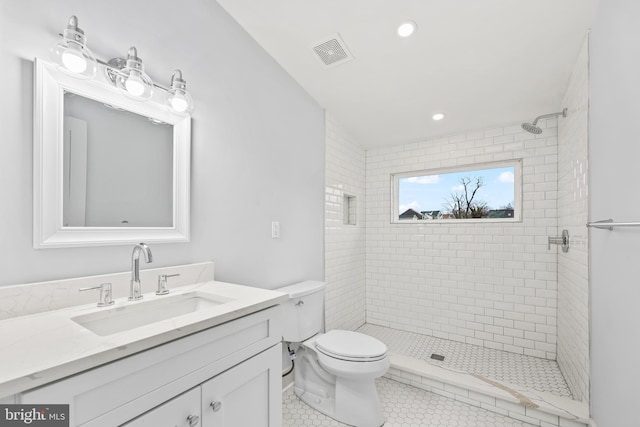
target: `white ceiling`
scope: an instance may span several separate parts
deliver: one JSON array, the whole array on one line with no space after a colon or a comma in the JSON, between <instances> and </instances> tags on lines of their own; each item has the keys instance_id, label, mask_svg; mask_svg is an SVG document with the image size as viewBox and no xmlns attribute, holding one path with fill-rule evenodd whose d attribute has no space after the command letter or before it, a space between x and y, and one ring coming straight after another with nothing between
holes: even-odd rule
<instances>
[{"instance_id":1,"label":"white ceiling","mask_svg":"<svg viewBox=\"0 0 640 427\"><path fill-rule=\"evenodd\" d=\"M284 69L312 96L341 122L366 148L417 141L426 138L510 123L532 121L536 116L558 111L575 61L589 29L597 0L332 0L312 1L290 0L217 0ZM312 49L318 42L338 32L353 56L353 60L328 69L323 68ZM403 39L396 35L397 25L406 20L414 20L419 28L411 38ZM430 118L437 111L447 116L437 123Z\"/></svg>"}]
</instances>

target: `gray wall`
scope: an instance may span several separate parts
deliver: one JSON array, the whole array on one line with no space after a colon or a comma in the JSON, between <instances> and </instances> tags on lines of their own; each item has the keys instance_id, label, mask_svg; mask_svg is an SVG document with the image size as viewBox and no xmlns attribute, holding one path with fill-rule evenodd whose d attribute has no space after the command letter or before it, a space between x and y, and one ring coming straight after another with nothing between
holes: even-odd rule
<instances>
[{"instance_id":1,"label":"gray wall","mask_svg":"<svg viewBox=\"0 0 640 427\"><path fill-rule=\"evenodd\" d=\"M633 0L608 0L600 2L590 39L590 126L589 130L590 220L612 219L619 221L640 221L640 201L637 196L640 173L638 166L640 155L638 120L640 113L640 58L638 54L640 2ZM619 228L612 231L591 229L589 237L590 248L591 312L591 402L592 416L599 427L638 425L638 413L636 405L637 385L640 378L640 337L640 229Z\"/></svg>"},{"instance_id":2,"label":"gray wall","mask_svg":"<svg viewBox=\"0 0 640 427\"><path fill-rule=\"evenodd\" d=\"M154 267L210 260L216 261L216 277L221 280L270 288L308 278L323 279L324 112L319 105L299 87L214 0L193 0L177 3L165 0L151 2L118 0L107 2L72 0L38 0L20 1L0 0L0 61L5 89L0 111L2 138L0 162L0 285L23 283L129 270L131 246L33 250L32 245L32 139L33 57L48 58L48 51L72 14L77 15L93 52L103 59L124 55L130 46L135 45L152 79L167 84L174 68L181 68L197 105L193 115L191 213L192 237L190 244L153 244ZM274 219L281 222L281 239L271 240L271 223Z\"/></svg>"}]
</instances>

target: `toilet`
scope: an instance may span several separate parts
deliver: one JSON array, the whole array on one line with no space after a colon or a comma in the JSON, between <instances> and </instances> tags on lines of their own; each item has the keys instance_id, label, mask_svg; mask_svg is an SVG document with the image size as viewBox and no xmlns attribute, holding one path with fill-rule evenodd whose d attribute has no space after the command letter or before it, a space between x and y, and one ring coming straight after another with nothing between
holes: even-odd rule
<instances>
[{"instance_id":1,"label":"toilet","mask_svg":"<svg viewBox=\"0 0 640 427\"><path fill-rule=\"evenodd\" d=\"M390 363L385 344L374 338L357 332L341 330L332 330L323 334L324 306L323 302L325 283L318 281L305 281L281 288L275 290L289 294L289 300L284 305L284 322L283 340L296 354L294 369L294 392L305 403L324 414L342 423L358 427L381 427L385 422L375 386L375 379L385 374L389 368Z\"/></svg>"}]
</instances>

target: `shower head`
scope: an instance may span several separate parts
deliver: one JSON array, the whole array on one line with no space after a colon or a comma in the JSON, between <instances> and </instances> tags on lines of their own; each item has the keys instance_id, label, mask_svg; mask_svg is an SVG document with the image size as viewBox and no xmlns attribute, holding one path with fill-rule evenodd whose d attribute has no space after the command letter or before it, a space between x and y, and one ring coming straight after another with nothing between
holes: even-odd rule
<instances>
[{"instance_id":1,"label":"shower head","mask_svg":"<svg viewBox=\"0 0 640 427\"><path fill-rule=\"evenodd\" d=\"M522 123L522 128L526 131L533 134L540 134L544 131L537 125L538 120L545 118L557 117L561 115L566 118L567 114L567 108L564 108L561 112L548 114L539 116L531 123Z\"/></svg>"},{"instance_id":2,"label":"shower head","mask_svg":"<svg viewBox=\"0 0 640 427\"><path fill-rule=\"evenodd\" d=\"M542 133L542 129L534 124L530 123L522 123L522 128L528 132L534 134L540 134Z\"/></svg>"}]
</instances>

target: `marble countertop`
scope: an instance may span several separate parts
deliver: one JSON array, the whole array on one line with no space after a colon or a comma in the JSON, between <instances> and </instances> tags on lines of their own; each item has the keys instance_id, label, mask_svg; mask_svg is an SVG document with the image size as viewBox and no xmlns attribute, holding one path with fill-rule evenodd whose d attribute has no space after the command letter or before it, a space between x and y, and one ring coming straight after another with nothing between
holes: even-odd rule
<instances>
[{"instance_id":1,"label":"marble countertop","mask_svg":"<svg viewBox=\"0 0 640 427\"><path fill-rule=\"evenodd\" d=\"M289 297L281 292L213 281L171 289L169 296L194 291L213 298L220 297L231 301L209 308L110 335L100 336L73 321L72 317L104 310L112 310L149 301L161 300L167 296L156 296L153 292L146 294L141 302L131 302L123 298L115 299L115 304L108 307L98 308L95 303L7 319L0 321L0 398L19 393L139 352L170 341L250 314L286 301Z\"/></svg>"}]
</instances>

